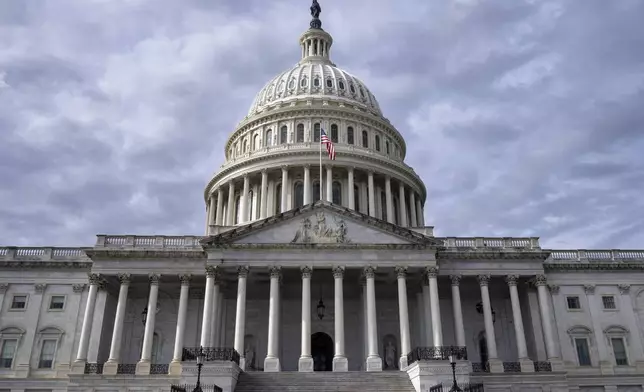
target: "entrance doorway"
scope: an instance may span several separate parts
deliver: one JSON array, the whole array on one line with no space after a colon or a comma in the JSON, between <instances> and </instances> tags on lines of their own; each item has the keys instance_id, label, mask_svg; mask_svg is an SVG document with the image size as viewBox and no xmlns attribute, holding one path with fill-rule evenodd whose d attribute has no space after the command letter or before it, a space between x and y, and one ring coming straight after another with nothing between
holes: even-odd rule
<instances>
[{"instance_id":1,"label":"entrance doorway","mask_svg":"<svg viewBox=\"0 0 644 392\"><path fill-rule=\"evenodd\" d=\"M332 338L327 334L323 332L318 332L311 335L311 352L314 362L314 371L332 371L333 358L334 352L334 346Z\"/></svg>"}]
</instances>

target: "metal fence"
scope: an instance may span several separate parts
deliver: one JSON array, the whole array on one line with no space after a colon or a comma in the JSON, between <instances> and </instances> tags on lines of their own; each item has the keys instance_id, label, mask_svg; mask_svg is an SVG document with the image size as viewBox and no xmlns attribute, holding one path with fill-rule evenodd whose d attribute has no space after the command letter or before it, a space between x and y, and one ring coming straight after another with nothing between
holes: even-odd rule
<instances>
[{"instance_id":1,"label":"metal fence","mask_svg":"<svg viewBox=\"0 0 644 392\"><path fill-rule=\"evenodd\" d=\"M462 384L458 387L464 392L484 392L484 388L482 383L475 384ZM452 384L448 385L439 384L430 388L428 392L450 392L452 388Z\"/></svg>"},{"instance_id":2,"label":"metal fence","mask_svg":"<svg viewBox=\"0 0 644 392\"><path fill-rule=\"evenodd\" d=\"M411 364L420 360L448 360L451 355L457 360L467 360L467 351L466 347L452 346L435 346L433 347L417 347L407 354L408 364Z\"/></svg>"},{"instance_id":3,"label":"metal fence","mask_svg":"<svg viewBox=\"0 0 644 392\"><path fill-rule=\"evenodd\" d=\"M222 389L216 385L207 385L201 384L198 390L195 384L190 385L186 384L182 385L171 385L171 392L200 392L198 391L207 392L222 392Z\"/></svg>"}]
</instances>

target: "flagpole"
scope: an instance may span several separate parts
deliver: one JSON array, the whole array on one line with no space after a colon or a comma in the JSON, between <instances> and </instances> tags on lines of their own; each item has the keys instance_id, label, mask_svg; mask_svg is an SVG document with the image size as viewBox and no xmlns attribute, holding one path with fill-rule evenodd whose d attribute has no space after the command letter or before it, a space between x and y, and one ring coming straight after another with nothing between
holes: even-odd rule
<instances>
[{"instance_id":1,"label":"flagpole","mask_svg":"<svg viewBox=\"0 0 644 392\"><path fill-rule=\"evenodd\" d=\"M320 177L319 181L319 185L320 201L323 201L322 192L323 188L322 179L322 171L323 173L322 166L322 144L321 140L322 124L322 120L320 120L319 139L319 165L320 163L319 169Z\"/></svg>"}]
</instances>

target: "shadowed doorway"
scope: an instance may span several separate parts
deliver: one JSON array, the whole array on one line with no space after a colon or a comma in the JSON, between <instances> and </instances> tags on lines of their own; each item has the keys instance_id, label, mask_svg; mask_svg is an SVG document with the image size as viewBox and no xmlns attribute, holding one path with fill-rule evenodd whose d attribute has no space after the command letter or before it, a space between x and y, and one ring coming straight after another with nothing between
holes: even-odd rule
<instances>
[{"instance_id":1,"label":"shadowed doorway","mask_svg":"<svg viewBox=\"0 0 644 392\"><path fill-rule=\"evenodd\" d=\"M332 371L332 367L334 351L334 346L332 338L327 334L323 332L318 332L311 335L311 352L314 362L314 371Z\"/></svg>"}]
</instances>

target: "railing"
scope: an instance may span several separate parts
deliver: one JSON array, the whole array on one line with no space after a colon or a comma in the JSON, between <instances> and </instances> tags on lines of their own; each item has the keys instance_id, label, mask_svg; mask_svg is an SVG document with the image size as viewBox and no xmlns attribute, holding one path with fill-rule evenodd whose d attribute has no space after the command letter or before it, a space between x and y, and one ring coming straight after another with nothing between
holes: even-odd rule
<instances>
[{"instance_id":1,"label":"railing","mask_svg":"<svg viewBox=\"0 0 644 392\"><path fill-rule=\"evenodd\" d=\"M96 374L98 375L103 374L104 364L102 363L86 363L85 365L84 374ZM155 375L164 374L168 374L169 366L168 364L151 364L150 374ZM136 364L118 364L117 369L117 374L135 374L136 370Z\"/></svg>"},{"instance_id":2,"label":"railing","mask_svg":"<svg viewBox=\"0 0 644 392\"><path fill-rule=\"evenodd\" d=\"M65 247L61 248L55 247L0 247L0 260L7 260L26 261L30 260L43 261L59 260L64 261L89 261L89 259L85 253L85 248L73 248Z\"/></svg>"},{"instance_id":3,"label":"railing","mask_svg":"<svg viewBox=\"0 0 644 392\"><path fill-rule=\"evenodd\" d=\"M152 375L157 374L168 374L169 368L169 364L151 364L150 370L150 374Z\"/></svg>"},{"instance_id":4,"label":"railing","mask_svg":"<svg viewBox=\"0 0 644 392\"><path fill-rule=\"evenodd\" d=\"M482 383L477 383L475 384L458 384L459 388L464 392L484 392L484 387ZM451 391L452 384L447 385L439 384L429 388L429 392L446 392Z\"/></svg>"},{"instance_id":5,"label":"railing","mask_svg":"<svg viewBox=\"0 0 644 392\"><path fill-rule=\"evenodd\" d=\"M475 373L489 373L490 371L489 363L487 362L472 362L472 372Z\"/></svg>"},{"instance_id":6,"label":"railing","mask_svg":"<svg viewBox=\"0 0 644 392\"><path fill-rule=\"evenodd\" d=\"M503 362L503 368L504 372L509 373L514 373L521 372L521 367L519 362Z\"/></svg>"},{"instance_id":7,"label":"railing","mask_svg":"<svg viewBox=\"0 0 644 392\"><path fill-rule=\"evenodd\" d=\"M615 261L629 262L630 261L644 261L644 250L585 250L550 250L549 262L580 261L578 262L589 261L608 262Z\"/></svg>"},{"instance_id":8,"label":"railing","mask_svg":"<svg viewBox=\"0 0 644 392\"><path fill-rule=\"evenodd\" d=\"M546 361L535 361L534 364L534 368L535 372L552 372L552 367L550 362Z\"/></svg>"},{"instance_id":9,"label":"railing","mask_svg":"<svg viewBox=\"0 0 644 392\"><path fill-rule=\"evenodd\" d=\"M193 392L197 386L194 384L191 385L186 384L182 385L171 385L171 392ZM201 391L206 392L222 392L222 388L221 388L216 385L208 385L200 384Z\"/></svg>"},{"instance_id":10,"label":"railing","mask_svg":"<svg viewBox=\"0 0 644 392\"><path fill-rule=\"evenodd\" d=\"M536 237L474 237L444 237L443 239L446 248L463 248L486 249L490 248L497 249L540 249L539 239Z\"/></svg>"},{"instance_id":11,"label":"railing","mask_svg":"<svg viewBox=\"0 0 644 392\"><path fill-rule=\"evenodd\" d=\"M104 364L102 363L86 363L85 365L84 374L103 374L103 370Z\"/></svg>"},{"instance_id":12,"label":"railing","mask_svg":"<svg viewBox=\"0 0 644 392\"><path fill-rule=\"evenodd\" d=\"M117 367L117 374L135 374L136 370L136 364L118 364Z\"/></svg>"},{"instance_id":13,"label":"railing","mask_svg":"<svg viewBox=\"0 0 644 392\"><path fill-rule=\"evenodd\" d=\"M96 248L142 248L147 249L151 248L184 249L201 249L200 240L205 237L199 236L146 236L124 235L97 235Z\"/></svg>"},{"instance_id":14,"label":"railing","mask_svg":"<svg viewBox=\"0 0 644 392\"><path fill-rule=\"evenodd\" d=\"M203 348L204 361L230 361L234 362L239 365L240 359L240 354L233 348L207 347ZM183 349L182 356L182 361L196 361L197 357L199 353L200 349L199 347L189 347Z\"/></svg>"},{"instance_id":15,"label":"railing","mask_svg":"<svg viewBox=\"0 0 644 392\"><path fill-rule=\"evenodd\" d=\"M438 346L434 347L417 347L407 354L408 365L421 360L448 360L450 356L454 356L458 360L467 360L467 351L466 347L450 346Z\"/></svg>"}]
</instances>

